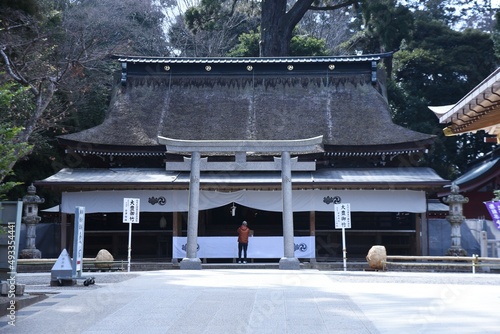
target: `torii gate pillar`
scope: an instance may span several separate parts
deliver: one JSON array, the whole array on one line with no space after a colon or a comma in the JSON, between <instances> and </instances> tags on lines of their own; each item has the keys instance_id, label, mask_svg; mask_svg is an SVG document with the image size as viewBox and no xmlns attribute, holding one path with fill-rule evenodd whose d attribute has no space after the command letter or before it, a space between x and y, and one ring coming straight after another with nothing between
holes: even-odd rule
<instances>
[{"instance_id":1,"label":"torii gate pillar","mask_svg":"<svg viewBox=\"0 0 500 334\"><path fill-rule=\"evenodd\" d=\"M295 250L294 239L293 210L292 201L292 192L291 167L290 152L286 151L282 153L282 189L283 211L283 229L284 251L284 256L279 260L279 269L300 269L300 263L294 254Z\"/></svg>"},{"instance_id":2,"label":"torii gate pillar","mask_svg":"<svg viewBox=\"0 0 500 334\"><path fill-rule=\"evenodd\" d=\"M188 217L187 234L186 257L180 263L180 269L201 269L201 261L197 256L197 242L198 228L199 206L200 182L200 152L192 152L191 161L191 167L189 191L188 206Z\"/></svg>"}]
</instances>

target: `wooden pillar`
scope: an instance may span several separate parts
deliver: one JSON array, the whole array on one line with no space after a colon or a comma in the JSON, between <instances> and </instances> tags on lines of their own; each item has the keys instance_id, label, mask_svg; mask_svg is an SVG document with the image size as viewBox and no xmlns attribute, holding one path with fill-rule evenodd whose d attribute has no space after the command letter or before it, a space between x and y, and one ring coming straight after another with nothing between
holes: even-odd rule
<instances>
[{"instance_id":1,"label":"wooden pillar","mask_svg":"<svg viewBox=\"0 0 500 334\"><path fill-rule=\"evenodd\" d=\"M119 255L120 241L121 239L119 234L114 233L112 236L112 255L113 253L115 257Z\"/></svg>"},{"instance_id":2,"label":"wooden pillar","mask_svg":"<svg viewBox=\"0 0 500 334\"><path fill-rule=\"evenodd\" d=\"M206 235L207 228L206 224L208 219L207 216L208 213L205 209L205 211L201 211L199 214L199 219L198 217L199 223L198 230L198 234L203 236Z\"/></svg>"},{"instance_id":3,"label":"wooden pillar","mask_svg":"<svg viewBox=\"0 0 500 334\"><path fill-rule=\"evenodd\" d=\"M188 210L187 242L186 253L186 257L181 261L180 266L181 269L201 269L201 262L199 258L197 258L197 243L198 229L199 207L200 183L200 173L201 157L200 152L192 152L191 161L190 183L189 187Z\"/></svg>"},{"instance_id":4,"label":"wooden pillar","mask_svg":"<svg viewBox=\"0 0 500 334\"><path fill-rule=\"evenodd\" d=\"M181 213L177 212L173 212L172 215L173 226L172 227L172 246L174 243L173 238L181 236L182 224L181 218ZM176 258L172 258L172 263L176 264L178 263L178 259Z\"/></svg>"},{"instance_id":5,"label":"wooden pillar","mask_svg":"<svg viewBox=\"0 0 500 334\"><path fill-rule=\"evenodd\" d=\"M428 256L428 222L427 218L426 213L422 213L417 216L416 227L417 249L417 255Z\"/></svg>"},{"instance_id":6,"label":"wooden pillar","mask_svg":"<svg viewBox=\"0 0 500 334\"><path fill-rule=\"evenodd\" d=\"M173 212L173 227L172 229L173 237L176 237L181 236L181 214L178 212Z\"/></svg>"},{"instance_id":7,"label":"wooden pillar","mask_svg":"<svg viewBox=\"0 0 500 334\"><path fill-rule=\"evenodd\" d=\"M310 236L314 237L314 241L315 240L316 226L316 219L315 221L316 216L315 211L310 211L309 214L309 224ZM311 263L315 263L316 262L316 258L311 258L310 261Z\"/></svg>"},{"instance_id":8,"label":"wooden pillar","mask_svg":"<svg viewBox=\"0 0 500 334\"><path fill-rule=\"evenodd\" d=\"M310 232L310 236L315 236L316 228L316 223L315 218L316 216L315 211L310 211L309 214L309 220Z\"/></svg>"},{"instance_id":9,"label":"wooden pillar","mask_svg":"<svg viewBox=\"0 0 500 334\"><path fill-rule=\"evenodd\" d=\"M68 222L69 222L67 230L69 238L69 241L67 238L67 250L69 254L73 254L74 234L74 226L75 216L76 215L72 214L68 216Z\"/></svg>"}]
</instances>

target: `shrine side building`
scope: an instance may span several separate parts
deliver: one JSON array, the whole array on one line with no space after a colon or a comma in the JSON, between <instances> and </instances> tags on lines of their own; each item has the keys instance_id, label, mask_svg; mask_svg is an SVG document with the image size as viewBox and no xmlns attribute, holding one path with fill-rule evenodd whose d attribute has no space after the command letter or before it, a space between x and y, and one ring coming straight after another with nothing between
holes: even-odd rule
<instances>
[{"instance_id":1,"label":"shrine side building","mask_svg":"<svg viewBox=\"0 0 500 334\"><path fill-rule=\"evenodd\" d=\"M189 222L189 193L193 150L170 150L164 139L186 143L242 143L241 148L201 152L200 163L197 233L202 248L204 240L217 240L198 254L209 261L232 261L237 255L231 245L236 244L236 230L244 219L254 233L255 243L264 242L260 253L253 247L255 261L279 258L280 249L264 243L284 235L281 166L282 152L269 152L266 143L299 143L315 137L317 142L306 151L290 152L293 223L293 235L306 240L295 244L295 255L301 259L324 261L340 260L342 256L341 230L335 229L334 203L350 203L351 227L347 232L348 258L364 258L372 245L384 245L390 255L426 255L427 239L427 199L451 182L440 177L430 168L417 166L420 158L433 143L434 136L412 131L393 123L385 93L384 78L379 63L392 54L353 56L265 58L167 58L115 56L123 69L103 124L90 129L60 137L59 141L65 148L72 165L34 184L61 192L62 247L70 248L71 224L77 205L86 209L85 256L93 256L104 247L117 258L125 258L127 253L128 226L122 223L123 198L140 198L140 222L133 227L133 257L138 258L182 259ZM301 247L311 250L300 255Z\"/></svg>"}]
</instances>

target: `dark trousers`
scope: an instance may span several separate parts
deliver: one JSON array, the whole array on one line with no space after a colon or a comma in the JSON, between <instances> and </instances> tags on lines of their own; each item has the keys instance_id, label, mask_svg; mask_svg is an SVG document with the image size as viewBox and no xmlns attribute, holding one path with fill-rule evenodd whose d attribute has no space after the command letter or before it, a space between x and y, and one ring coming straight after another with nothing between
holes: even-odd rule
<instances>
[{"instance_id":1,"label":"dark trousers","mask_svg":"<svg viewBox=\"0 0 500 334\"><path fill-rule=\"evenodd\" d=\"M246 260L247 258L247 252L248 244L246 243L238 243L238 261L241 261L242 257L242 250L244 255L243 259Z\"/></svg>"}]
</instances>

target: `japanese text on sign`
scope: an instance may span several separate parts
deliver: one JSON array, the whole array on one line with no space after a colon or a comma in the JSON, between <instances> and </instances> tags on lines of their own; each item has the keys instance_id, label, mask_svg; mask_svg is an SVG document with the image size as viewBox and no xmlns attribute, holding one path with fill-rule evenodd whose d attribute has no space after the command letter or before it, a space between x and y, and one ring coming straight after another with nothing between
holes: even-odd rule
<instances>
[{"instance_id":1,"label":"japanese text on sign","mask_svg":"<svg viewBox=\"0 0 500 334\"><path fill-rule=\"evenodd\" d=\"M351 228L351 221L350 204L348 203L342 203L340 204L335 204L335 227L336 229L347 228Z\"/></svg>"},{"instance_id":2,"label":"japanese text on sign","mask_svg":"<svg viewBox=\"0 0 500 334\"><path fill-rule=\"evenodd\" d=\"M484 202L488 210L493 221L496 225L497 229L499 229L500 231L500 201L491 201L489 202Z\"/></svg>"},{"instance_id":3,"label":"japanese text on sign","mask_svg":"<svg viewBox=\"0 0 500 334\"><path fill-rule=\"evenodd\" d=\"M77 207L76 210L77 227L76 238L76 271L81 271L82 269L83 254L84 242L85 217L85 207Z\"/></svg>"},{"instance_id":4,"label":"japanese text on sign","mask_svg":"<svg viewBox=\"0 0 500 334\"><path fill-rule=\"evenodd\" d=\"M124 198L123 217L123 223L139 223L139 217L140 199L128 198Z\"/></svg>"}]
</instances>

